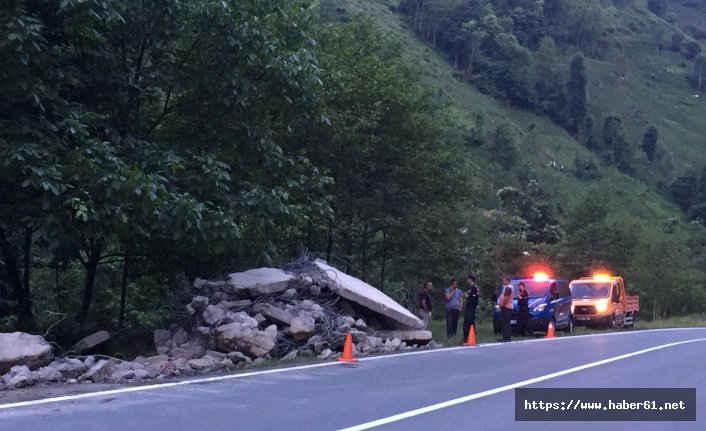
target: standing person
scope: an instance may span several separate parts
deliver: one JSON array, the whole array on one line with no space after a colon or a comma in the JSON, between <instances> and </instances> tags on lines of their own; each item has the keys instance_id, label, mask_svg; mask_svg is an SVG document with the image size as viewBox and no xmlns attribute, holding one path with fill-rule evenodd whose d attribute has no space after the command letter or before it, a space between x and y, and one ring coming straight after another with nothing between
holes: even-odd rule
<instances>
[{"instance_id":1,"label":"standing person","mask_svg":"<svg viewBox=\"0 0 706 431\"><path fill-rule=\"evenodd\" d=\"M530 332L529 323L529 311L528 304L529 298L529 294L523 281L518 284L518 307L519 311L518 322L518 331L519 335L524 336Z\"/></svg>"},{"instance_id":2,"label":"standing person","mask_svg":"<svg viewBox=\"0 0 706 431\"><path fill-rule=\"evenodd\" d=\"M449 339L456 335L458 322L460 314L463 304L462 293L460 289L458 289L458 282L454 277L450 283L450 287L445 289L445 297L446 301L445 306L445 310L447 329L447 339Z\"/></svg>"},{"instance_id":3,"label":"standing person","mask_svg":"<svg viewBox=\"0 0 706 431\"><path fill-rule=\"evenodd\" d=\"M427 281L419 295L420 314L424 323L424 329L428 329L431 318L432 312L432 299L431 292L433 288L433 285L431 281Z\"/></svg>"},{"instance_id":4,"label":"standing person","mask_svg":"<svg viewBox=\"0 0 706 431\"><path fill-rule=\"evenodd\" d=\"M507 342L511 341L511 319L513 307L513 289L509 277L505 276L502 280L502 290L497 303L500 308L502 328L502 339L497 341Z\"/></svg>"},{"instance_id":5,"label":"standing person","mask_svg":"<svg viewBox=\"0 0 706 431\"><path fill-rule=\"evenodd\" d=\"M476 310L478 305L479 296L479 289L475 281L473 274L469 273L468 278L469 289L464 316L463 328L464 336L463 341L467 341L471 325L475 325Z\"/></svg>"}]
</instances>

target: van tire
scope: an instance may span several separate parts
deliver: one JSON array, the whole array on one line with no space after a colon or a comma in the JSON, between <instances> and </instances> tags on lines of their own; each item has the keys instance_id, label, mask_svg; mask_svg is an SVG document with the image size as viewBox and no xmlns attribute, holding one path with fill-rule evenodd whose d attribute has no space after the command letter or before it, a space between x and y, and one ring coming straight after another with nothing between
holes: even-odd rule
<instances>
[{"instance_id":1,"label":"van tire","mask_svg":"<svg viewBox=\"0 0 706 431\"><path fill-rule=\"evenodd\" d=\"M567 326L563 330L564 332L568 334L572 334L574 331L574 329L573 316L570 316L569 319Z\"/></svg>"}]
</instances>

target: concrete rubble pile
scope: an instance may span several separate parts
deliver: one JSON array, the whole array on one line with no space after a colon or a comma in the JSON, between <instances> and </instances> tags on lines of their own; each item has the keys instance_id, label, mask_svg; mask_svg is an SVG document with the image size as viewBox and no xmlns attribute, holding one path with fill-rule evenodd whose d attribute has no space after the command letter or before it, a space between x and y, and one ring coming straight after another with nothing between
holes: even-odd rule
<instances>
[{"instance_id":1,"label":"concrete rubble pile","mask_svg":"<svg viewBox=\"0 0 706 431\"><path fill-rule=\"evenodd\" d=\"M16 388L42 382L70 382L119 383L231 370L256 365L269 360L293 361L299 358L336 358L342 350L345 336L350 331L353 341L353 350L356 355L391 352L433 346L430 331L421 330L422 322L413 314L379 290L318 260L304 260L291 265L286 269L260 268L232 274L221 280L195 280L184 308L183 324L153 331L156 356L139 357L130 362L111 359L97 359L93 356L61 359L51 362L51 350L41 337L25 335L36 338L34 348L25 348L13 356L0 351L0 388ZM102 333L96 340L106 339Z\"/></svg>"}]
</instances>

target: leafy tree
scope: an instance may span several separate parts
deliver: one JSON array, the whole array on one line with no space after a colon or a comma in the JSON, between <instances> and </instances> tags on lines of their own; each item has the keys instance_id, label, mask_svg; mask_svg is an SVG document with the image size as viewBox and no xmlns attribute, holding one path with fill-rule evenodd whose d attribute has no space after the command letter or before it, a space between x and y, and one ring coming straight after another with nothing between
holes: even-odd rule
<instances>
[{"instance_id":1,"label":"leafy tree","mask_svg":"<svg viewBox=\"0 0 706 431\"><path fill-rule=\"evenodd\" d=\"M519 156L519 150L517 146L517 138L516 133L511 125L507 123L503 123L497 126L493 134L491 153L494 160L501 166L506 169L509 169L514 166Z\"/></svg>"},{"instance_id":2,"label":"leafy tree","mask_svg":"<svg viewBox=\"0 0 706 431\"><path fill-rule=\"evenodd\" d=\"M593 116L589 113L585 118L583 126L583 137L582 142L586 148L593 150L597 148L597 145L595 137L595 130L594 132L595 125Z\"/></svg>"},{"instance_id":3,"label":"leafy tree","mask_svg":"<svg viewBox=\"0 0 706 431\"><path fill-rule=\"evenodd\" d=\"M649 162L651 162L655 159L657 152L658 133L658 129L654 125L650 125L647 129L643 137L642 148Z\"/></svg>"},{"instance_id":4,"label":"leafy tree","mask_svg":"<svg viewBox=\"0 0 706 431\"><path fill-rule=\"evenodd\" d=\"M681 50L681 45L684 39L684 34L680 32L676 32L671 37L669 49L673 52L680 52Z\"/></svg>"},{"instance_id":5,"label":"leafy tree","mask_svg":"<svg viewBox=\"0 0 706 431\"><path fill-rule=\"evenodd\" d=\"M587 83L586 70L582 53L578 52L572 59L570 65L570 72L569 79L567 83L567 91L569 103L569 118L570 130L576 133L583 122L587 112Z\"/></svg>"},{"instance_id":6,"label":"leafy tree","mask_svg":"<svg viewBox=\"0 0 706 431\"><path fill-rule=\"evenodd\" d=\"M687 173L675 179L670 188L671 194L674 201L683 211L687 211L696 203L695 199L698 181L698 177L693 173Z\"/></svg>"},{"instance_id":7,"label":"leafy tree","mask_svg":"<svg viewBox=\"0 0 706 431\"><path fill-rule=\"evenodd\" d=\"M700 53L701 51L701 44L695 41L689 41L686 45L686 55L687 59L693 59L697 57Z\"/></svg>"},{"instance_id":8,"label":"leafy tree","mask_svg":"<svg viewBox=\"0 0 706 431\"><path fill-rule=\"evenodd\" d=\"M667 0L647 0L648 9L656 15L660 17L664 17L666 15L668 4Z\"/></svg>"},{"instance_id":9,"label":"leafy tree","mask_svg":"<svg viewBox=\"0 0 706 431\"><path fill-rule=\"evenodd\" d=\"M553 39L549 36L545 36L540 40L539 47L535 53L535 75L537 78L536 86L538 98L538 106L542 111L559 124L566 125L566 110L567 100L565 83L566 79L562 71L557 64L556 46Z\"/></svg>"},{"instance_id":10,"label":"leafy tree","mask_svg":"<svg viewBox=\"0 0 706 431\"><path fill-rule=\"evenodd\" d=\"M595 162L592 158L585 159L578 156L576 156L574 160L574 175L581 180L588 181L592 181L601 179L602 175L598 167Z\"/></svg>"},{"instance_id":11,"label":"leafy tree","mask_svg":"<svg viewBox=\"0 0 706 431\"><path fill-rule=\"evenodd\" d=\"M700 55L695 61L694 65L694 69L691 78L695 90L700 93L705 87L703 83L706 79L706 56Z\"/></svg>"},{"instance_id":12,"label":"leafy tree","mask_svg":"<svg viewBox=\"0 0 706 431\"><path fill-rule=\"evenodd\" d=\"M605 161L609 163L614 163L622 172L630 172L632 168L632 164L633 150L626 137L626 134L622 122L622 117L616 114L611 114L606 117L604 121L603 132L603 144L601 149L601 153Z\"/></svg>"},{"instance_id":13,"label":"leafy tree","mask_svg":"<svg viewBox=\"0 0 706 431\"><path fill-rule=\"evenodd\" d=\"M456 262L462 257L455 247L461 222L454 211L456 192L466 189L465 175L458 163L463 135L454 132L445 110L433 102L429 94L421 90L401 60L397 46L385 37L384 32L366 18L354 17L349 23L321 27L318 36L319 44L316 50L324 84L321 97L330 126L302 128L295 136L295 145L310 156L315 165L325 167L335 181L328 189L332 199L333 213L331 218L311 215L314 228L307 242L312 250L323 250L328 257L339 256L359 268L362 278L380 280L380 287L394 275L406 277L429 269L414 265L419 254L433 240L450 246L437 257ZM444 219L444 227L431 220Z\"/></svg>"}]
</instances>

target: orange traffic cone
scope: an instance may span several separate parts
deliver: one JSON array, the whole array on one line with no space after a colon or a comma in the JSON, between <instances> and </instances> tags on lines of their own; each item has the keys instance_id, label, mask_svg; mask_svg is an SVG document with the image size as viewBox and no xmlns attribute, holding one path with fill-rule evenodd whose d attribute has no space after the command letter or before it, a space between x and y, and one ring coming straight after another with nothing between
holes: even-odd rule
<instances>
[{"instance_id":1,"label":"orange traffic cone","mask_svg":"<svg viewBox=\"0 0 706 431\"><path fill-rule=\"evenodd\" d=\"M469 331L467 339L465 343L463 344L466 346L478 346L475 335L474 326L475 325L471 325Z\"/></svg>"},{"instance_id":2,"label":"orange traffic cone","mask_svg":"<svg viewBox=\"0 0 706 431\"><path fill-rule=\"evenodd\" d=\"M353 353L352 340L352 336L350 332L348 332L345 339L343 351L342 355L338 359L338 361L347 362L356 362L359 360L353 357Z\"/></svg>"},{"instance_id":3,"label":"orange traffic cone","mask_svg":"<svg viewBox=\"0 0 706 431\"><path fill-rule=\"evenodd\" d=\"M553 323L554 322L550 321L548 327L546 336L543 338L555 338L554 327Z\"/></svg>"}]
</instances>

